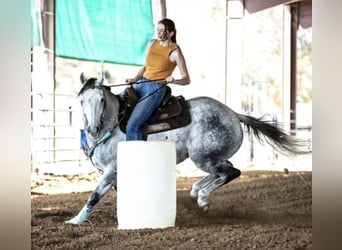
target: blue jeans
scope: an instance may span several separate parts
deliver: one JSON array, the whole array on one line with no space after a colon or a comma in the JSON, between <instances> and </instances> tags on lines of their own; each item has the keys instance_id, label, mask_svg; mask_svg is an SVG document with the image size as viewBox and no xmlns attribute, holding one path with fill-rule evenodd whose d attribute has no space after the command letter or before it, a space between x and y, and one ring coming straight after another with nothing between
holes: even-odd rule
<instances>
[{"instance_id":1,"label":"blue jeans","mask_svg":"<svg viewBox=\"0 0 342 250\"><path fill-rule=\"evenodd\" d=\"M138 102L128 120L126 127L126 140L146 140L142 128L146 122L158 107L162 101L164 97L166 92L166 88L158 82L154 81L149 81L143 77L139 80L143 83L137 83L132 85L133 89L134 88L139 99Z\"/></svg>"}]
</instances>

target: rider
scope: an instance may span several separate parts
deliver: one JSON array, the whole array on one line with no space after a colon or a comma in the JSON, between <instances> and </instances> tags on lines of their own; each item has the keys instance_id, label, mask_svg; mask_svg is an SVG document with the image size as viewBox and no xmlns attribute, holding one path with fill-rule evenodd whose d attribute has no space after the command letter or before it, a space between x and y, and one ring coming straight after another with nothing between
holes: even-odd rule
<instances>
[{"instance_id":1,"label":"rider","mask_svg":"<svg viewBox=\"0 0 342 250\"><path fill-rule=\"evenodd\" d=\"M158 22L157 31L157 38L150 41L147 48L147 54L145 59L145 63L140 69L135 77L131 79L126 79L126 82L131 84L140 100L135 107L131 114L126 126L126 140L146 140L142 128L145 123L161 103L166 92L166 88L164 86L169 83L181 85L186 85L190 83L190 79L184 57L179 47L176 42L176 31L174 22L172 20L165 18ZM171 75L177 65L181 74L181 78L177 80Z\"/></svg>"}]
</instances>

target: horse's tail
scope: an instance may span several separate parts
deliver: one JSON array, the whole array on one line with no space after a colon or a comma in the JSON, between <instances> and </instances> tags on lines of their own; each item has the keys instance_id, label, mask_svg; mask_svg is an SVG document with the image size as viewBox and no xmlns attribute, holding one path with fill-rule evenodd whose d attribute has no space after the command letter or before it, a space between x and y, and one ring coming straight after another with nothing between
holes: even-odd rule
<instances>
[{"instance_id":1,"label":"horse's tail","mask_svg":"<svg viewBox=\"0 0 342 250\"><path fill-rule=\"evenodd\" d=\"M237 114L239 119L247 128L247 132L250 133L252 128L253 134L261 143L265 141L274 148L278 151L286 155L292 156L300 154L306 154L311 152L309 140L300 139L290 135L280 128L278 124L272 121L263 121L262 118L255 118L247 115ZM260 136L263 135L263 137Z\"/></svg>"}]
</instances>

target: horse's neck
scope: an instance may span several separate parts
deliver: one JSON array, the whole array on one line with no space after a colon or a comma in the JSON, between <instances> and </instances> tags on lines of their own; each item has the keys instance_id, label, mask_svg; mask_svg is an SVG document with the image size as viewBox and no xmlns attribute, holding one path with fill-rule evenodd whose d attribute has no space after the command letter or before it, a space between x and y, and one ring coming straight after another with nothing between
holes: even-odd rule
<instances>
[{"instance_id":1,"label":"horse's neck","mask_svg":"<svg viewBox=\"0 0 342 250\"><path fill-rule=\"evenodd\" d=\"M115 95L108 91L105 91L106 103L106 111L104 119L104 126L103 130L109 130L113 129L114 126L118 127L118 115L119 103L118 99Z\"/></svg>"}]
</instances>

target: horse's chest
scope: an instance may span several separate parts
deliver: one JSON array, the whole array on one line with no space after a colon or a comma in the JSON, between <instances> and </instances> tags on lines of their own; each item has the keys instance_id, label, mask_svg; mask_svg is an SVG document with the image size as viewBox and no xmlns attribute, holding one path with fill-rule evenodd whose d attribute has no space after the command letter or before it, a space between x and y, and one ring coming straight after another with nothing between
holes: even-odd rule
<instances>
[{"instance_id":1,"label":"horse's chest","mask_svg":"<svg viewBox=\"0 0 342 250\"><path fill-rule=\"evenodd\" d=\"M116 165L116 150L109 146L109 147L105 145L101 145L97 146L92 157L91 156L91 160L95 168L96 167L98 170L103 171L108 166L112 166Z\"/></svg>"}]
</instances>

